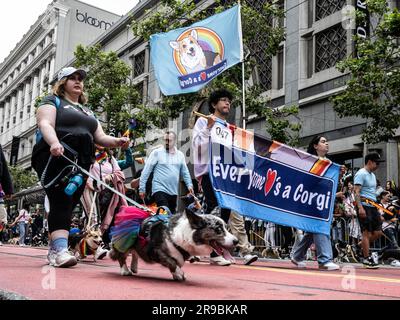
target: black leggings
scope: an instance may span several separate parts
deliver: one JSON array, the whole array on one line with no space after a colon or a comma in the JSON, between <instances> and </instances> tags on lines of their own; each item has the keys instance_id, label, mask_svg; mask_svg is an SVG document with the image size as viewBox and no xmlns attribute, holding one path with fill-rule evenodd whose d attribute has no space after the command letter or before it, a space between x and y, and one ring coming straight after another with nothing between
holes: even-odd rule
<instances>
[{"instance_id":1,"label":"black leggings","mask_svg":"<svg viewBox=\"0 0 400 320\"><path fill-rule=\"evenodd\" d=\"M49 233L51 233L57 230L64 230L69 231L70 229L72 215L73 211L78 203L86 185L87 176L84 176L84 181L80 187L74 192L72 196L68 196L64 191L67 185L68 184L59 184L59 179L52 185L48 188L44 189L49 200L50 208L48 219ZM48 168L46 175L45 183L49 183L53 179L69 164L64 158L53 158ZM36 169L40 180L43 171L48 161L48 155L45 153L38 155L36 162ZM84 170L89 170L90 164L83 165L78 163ZM64 177L71 170L66 170L60 178Z\"/></svg>"}]
</instances>

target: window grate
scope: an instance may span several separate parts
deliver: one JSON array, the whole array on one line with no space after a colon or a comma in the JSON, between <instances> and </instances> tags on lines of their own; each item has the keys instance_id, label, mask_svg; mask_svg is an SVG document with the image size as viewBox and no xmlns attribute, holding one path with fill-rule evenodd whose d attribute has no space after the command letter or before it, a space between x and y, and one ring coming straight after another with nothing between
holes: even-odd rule
<instances>
[{"instance_id":1,"label":"window grate","mask_svg":"<svg viewBox=\"0 0 400 320\"><path fill-rule=\"evenodd\" d=\"M340 61L344 59L346 55L346 30L342 28L340 24L316 34L315 43L316 41L315 56L315 72L317 72L333 67Z\"/></svg>"},{"instance_id":2,"label":"window grate","mask_svg":"<svg viewBox=\"0 0 400 320\"><path fill-rule=\"evenodd\" d=\"M139 76L145 72L145 50L134 56L134 77L138 77Z\"/></svg>"},{"instance_id":3,"label":"window grate","mask_svg":"<svg viewBox=\"0 0 400 320\"><path fill-rule=\"evenodd\" d=\"M316 0L316 5L315 20L317 21L322 19L342 9L345 4L346 4L346 0Z\"/></svg>"}]
</instances>

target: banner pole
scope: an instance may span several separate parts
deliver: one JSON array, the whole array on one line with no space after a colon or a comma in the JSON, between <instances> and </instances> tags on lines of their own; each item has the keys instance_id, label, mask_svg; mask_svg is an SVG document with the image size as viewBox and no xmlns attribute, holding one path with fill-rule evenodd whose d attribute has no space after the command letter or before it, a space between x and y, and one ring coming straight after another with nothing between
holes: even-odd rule
<instances>
[{"instance_id":1,"label":"banner pole","mask_svg":"<svg viewBox=\"0 0 400 320\"><path fill-rule=\"evenodd\" d=\"M244 61L243 59L242 66L242 94L243 114L243 129L246 130L246 110L245 93L245 68Z\"/></svg>"}]
</instances>

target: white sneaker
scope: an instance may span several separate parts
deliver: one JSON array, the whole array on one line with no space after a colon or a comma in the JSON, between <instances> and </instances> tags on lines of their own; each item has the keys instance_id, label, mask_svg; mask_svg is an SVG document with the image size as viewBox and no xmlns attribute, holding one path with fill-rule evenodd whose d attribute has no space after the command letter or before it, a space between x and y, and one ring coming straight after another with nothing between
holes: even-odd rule
<instances>
[{"instance_id":1,"label":"white sneaker","mask_svg":"<svg viewBox=\"0 0 400 320\"><path fill-rule=\"evenodd\" d=\"M219 256L215 257L210 257L210 264L212 264L222 266L227 266L231 265L231 262L227 260L222 256Z\"/></svg>"},{"instance_id":2,"label":"white sneaker","mask_svg":"<svg viewBox=\"0 0 400 320\"><path fill-rule=\"evenodd\" d=\"M244 256L244 263L245 265L249 265L254 262L258 260L258 256L256 255L248 254Z\"/></svg>"},{"instance_id":3,"label":"white sneaker","mask_svg":"<svg viewBox=\"0 0 400 320\"><path fill-rule=\"evenodd\" d=\"M3 245L1 241L0 242L0 246L2 246Z\"/></svg>"},{"instance_id":4,"label":"white sneaker","mask_svg":"<svg viewBox=\"0 0 400 320\"><path fill-rule=\"evenodd\" d=\"M49 261L49 264L55 267L59 267L64 268L73 266L77 264L77 260L76 257L70 254L67 249L54 253L50 253L50 257L48 257Z\"/></svg>"},{"instance_id":5,"label":"white sneaker","mask_svg":"<svg viewBox=\"0 0 400 320\"><path fill-rule=\"evenodd\" d=\"M108 250L103 248L100 246L99 246L96 251L95 256L96 260L101 260L107 255L108 251Z\"/></svg>"},{"instance_id":6,"label":"white sneaker","mask_svg":"<svg viewBox=\"0 0 400 320\"><path fill-rule=\"evenodd\" d=\"M322 265L319 265L319 269L324 270L331 271L335 270L339 270L340 269L339 265L336 264L332 262L328 262Z\"/></svg>"},{"instance_id":7,"label":"white sneaker","mask_svg":"<svg viewBox=\"0 0 400 320\"><path fill-rule=\"evenodd\" d=\"M390 264L391 266L396 267L400 267L400 261L398 260L393 260Z\"/></svg>"},{"instance_id":8,"label":"white sneaker","mask_svg":"<svg viewBox=\"0 0 400 320\"><path fill-rule=\"evenodd\" d=\"M47 256L47 261L49 265L54 266L55 264L56 254L57 253L49 248Z\"/></svg>"},{"instance_id":9,"label":"white sneaker","mask_svg":"<svg viewBox=\"0 0 400 320\"><path fill-rule=\"evenodd\" d=\"M379 264L379 257L377 252L373 252L372 251L371 256L375 264Z\"/></svg>"},{"instance_id":10,"label":"white sneaker","mask_svg":"<svg viewBox=\"0 0 400 320\"><path fill-rule=\"evenodd\" d=\"M306 267L306 262L304 261L297 261L293 258L292 257L291 262L294 264L300 269L305 269Z\"/></svg>"}]
</instances>

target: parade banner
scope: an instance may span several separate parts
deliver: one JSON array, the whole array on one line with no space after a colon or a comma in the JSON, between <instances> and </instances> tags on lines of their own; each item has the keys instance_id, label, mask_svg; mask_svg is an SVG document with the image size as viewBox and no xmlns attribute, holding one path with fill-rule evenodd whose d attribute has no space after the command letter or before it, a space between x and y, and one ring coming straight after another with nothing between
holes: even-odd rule
<instances>
[{"instance_id":1,"label":"parade banner","mask_svg":"<svg viewBox=\"0 0 400 320\"><path fill-rule=\"evenodd\" d=\"M194 92L198 91L214 78L229 68L243 60L242 33L241 29L240 6L237 5L229 9L185 28L176 29L166 33L155 34L150 37L151 55L151 61L154 67L156 77L161 90L164 95L171 95Z\"/></svg>"},{"instance_id":2,"label":"parade banner","mask_svg":"<svg viewBox=\"0 0 400 320\"><path fill-rule=\"evenodd\" d=\"M224 208L228 208L246 216L300 229L305 231L330 235L330 227L334 209L335 195L338 183L340 166L326 159L320 159L305 152L255 135L251 132L236 128L233 130L233 140L231 145L221 144L216 137L210 137L210 176L219 205Z\"/></svg>"}]
</instances>

